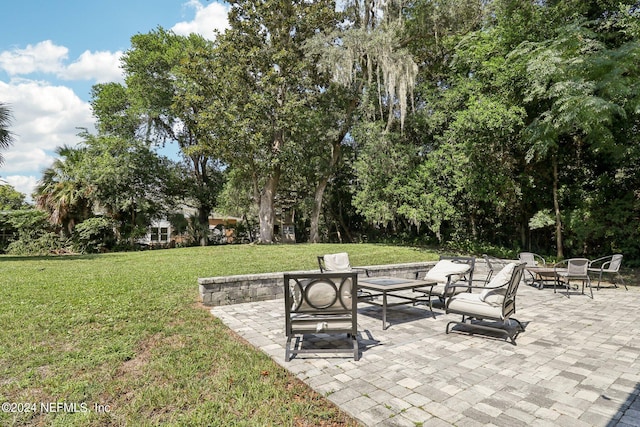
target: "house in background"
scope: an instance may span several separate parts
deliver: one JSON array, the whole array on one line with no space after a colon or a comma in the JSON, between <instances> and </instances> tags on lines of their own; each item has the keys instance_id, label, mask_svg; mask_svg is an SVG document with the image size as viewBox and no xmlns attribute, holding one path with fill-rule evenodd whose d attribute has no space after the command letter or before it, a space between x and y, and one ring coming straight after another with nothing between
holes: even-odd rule
<instances>
[{"instance_id":1,"label":"house in background","mask_svg":"<svg viewBox=\"0 0 640 427\"><path fill-rule=\"evenodd\" d=\"M233 243L235 238L235 229L237 225L242 219L239 218L221 215L214 212L213 214L209 216L209 223L210 239L215 243Z\"/></svg>"},{"instance_id":2,"label":"house in background","mask_svg":"<svg viewBox=\"0 0 640 427\"><path fill-rule=\"evenodd\" d=\"M148 229L146 235L142 238L138 240L138 243L153 248L167 248L188 243L188 238L185 234L187 230L186 226L176 229L168 219L155 220ZM209 239L214 243L233 243L235 236L235 228L241 219L235 217L225 216L214 212L209 218ZM189 217L188 212L184 211L180 213L185 217Z\"/></svg>"},{"instance_id":3,"label":"house in background","mask_svg":"<svg viewBox=\"0 0 640 427\"><path fill-rule=\"evenodd\" d=\"M140 244L148 246L152 248L157 247L174 247L177 242L174 235L174 231L173 227L169 221L165 219L153 221L151 226L148 228L147 233L144 237L138 240Z\"/></svg>"}]
</instances>

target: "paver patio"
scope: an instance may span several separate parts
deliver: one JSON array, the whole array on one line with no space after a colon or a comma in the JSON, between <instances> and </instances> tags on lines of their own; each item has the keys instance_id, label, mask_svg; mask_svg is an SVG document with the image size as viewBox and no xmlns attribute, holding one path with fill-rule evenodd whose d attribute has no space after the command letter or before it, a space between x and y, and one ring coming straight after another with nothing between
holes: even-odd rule
<instances>
[{"instance_id":1,"label":"paver patio","mask_svg":"<svg viewBox=\"0 0 640 427\"><path fill-rule=\"evenodd\" d=\"M518 292L516 317L526 325L526 331L518 336L516 346L501 337L482 334L471 335L456 331L445 335L445 323L460 316L448 315L438 308L434 319L426 306L403 306L388 310L388 319L391 324L386 331L381 329L381 308L360 304L358 313L361 357L357 362L343 355L299 355L289 362L284 362L284 299L216 307L210 311L229 327L366 426L551 426L640 426L640 288L630 285L629 290L609 288L594 290L595 299L574 292L568 297L549 288L541 290L522 284Z\"/></svg>"}]
</instances>

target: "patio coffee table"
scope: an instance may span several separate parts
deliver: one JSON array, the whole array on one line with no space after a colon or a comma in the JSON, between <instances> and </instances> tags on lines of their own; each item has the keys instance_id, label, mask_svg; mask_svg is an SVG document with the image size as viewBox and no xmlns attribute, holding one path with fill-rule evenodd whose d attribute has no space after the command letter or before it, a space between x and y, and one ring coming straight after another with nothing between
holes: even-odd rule
<instances>
[{"instance_id":1,"label":"patio coffee table","mask_svg":"<svg viewBox=\"0 0 640 427\"><path fill-rule=\"evenodd\" d=\"M526 267L526 270L532 275L534 279L534 283L538 282L538 288L543 290L544 286L544 282L549 280L553 280L557 286L558 280L556 273L558 271L564 271L567 269L557 269L553 267Z\"/></svg>"},{"instance_id":2,"label":"patio coffee table","mask_svg":"<svg viewBox=\"0 0 640 427\"><path fill-rule=\"evenodd\" d=\"M421 300L407 295L398 294L397 292L405 290L410 290L427 288L435 286L436 282L395 277L381 276L383 277L371 277L363 278L358 280L358 287L372 291L372 295L360 300L362 302L382 307L383 312L382 325L382 330L386 329L388 325L386 320L387 308L407 304L415 304ZM388 302L388 297L392 297L401 301ZM382 303L373 299L378 296L382 296Z\"/></svg>"}]
</instances>

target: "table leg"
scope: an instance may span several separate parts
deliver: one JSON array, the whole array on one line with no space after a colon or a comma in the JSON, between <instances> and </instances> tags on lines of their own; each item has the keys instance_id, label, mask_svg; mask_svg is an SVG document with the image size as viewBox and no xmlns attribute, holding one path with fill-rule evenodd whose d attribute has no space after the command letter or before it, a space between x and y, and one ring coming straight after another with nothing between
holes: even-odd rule
<instances>
[{"instance_id":1,"label":"table leg","mask_svg":"<svg viewBox=\"0 0 640 427\"><path fill-rule=\"evenodd\" d=\"M383 292L383 329L384 331L387 327L386 319L387 305L387 293L385 292Z\"/></svg>"}]
</instances>

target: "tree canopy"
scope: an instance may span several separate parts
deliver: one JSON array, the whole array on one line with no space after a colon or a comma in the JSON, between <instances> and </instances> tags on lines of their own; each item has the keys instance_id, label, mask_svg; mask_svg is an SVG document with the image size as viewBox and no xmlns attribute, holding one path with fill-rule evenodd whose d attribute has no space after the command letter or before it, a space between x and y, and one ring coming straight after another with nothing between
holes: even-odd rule
<instances>
[{"instance_id":1,"label":"tree canopy","mask_svg":"<svg viewBox=\"0 0 640 427\"><path fill-rule=\"evenodd\" d=\"M125 83L95 85L91 102L98 121L98 134L83 150L92 152L90 168L113 173L77 176L71 184L51 179L40 203L67 229L85 217L82 201L100 199L103 208L111 212L137 212L152 217L175 196L197 207L202 225L214 208L246 219L247 225L258 224L259 242L278 241L278 225L295 224L299 241L395 239L430 244L525 249L559 257L623 252L627 258L640 260L640 67L640 4L631 1L597 0L542 1L512 0L321 1L243 0L230 2L229 28L212 42L196 35L180 36L161 28L131 37L132 45L123 58ZM179 166L154 156L148 149L172 142L179 146L183 162ZM49 173L62 177L81 153L65 151ZM100 146L116 160L97 155Z\"/></svg>"}]
</instances>

